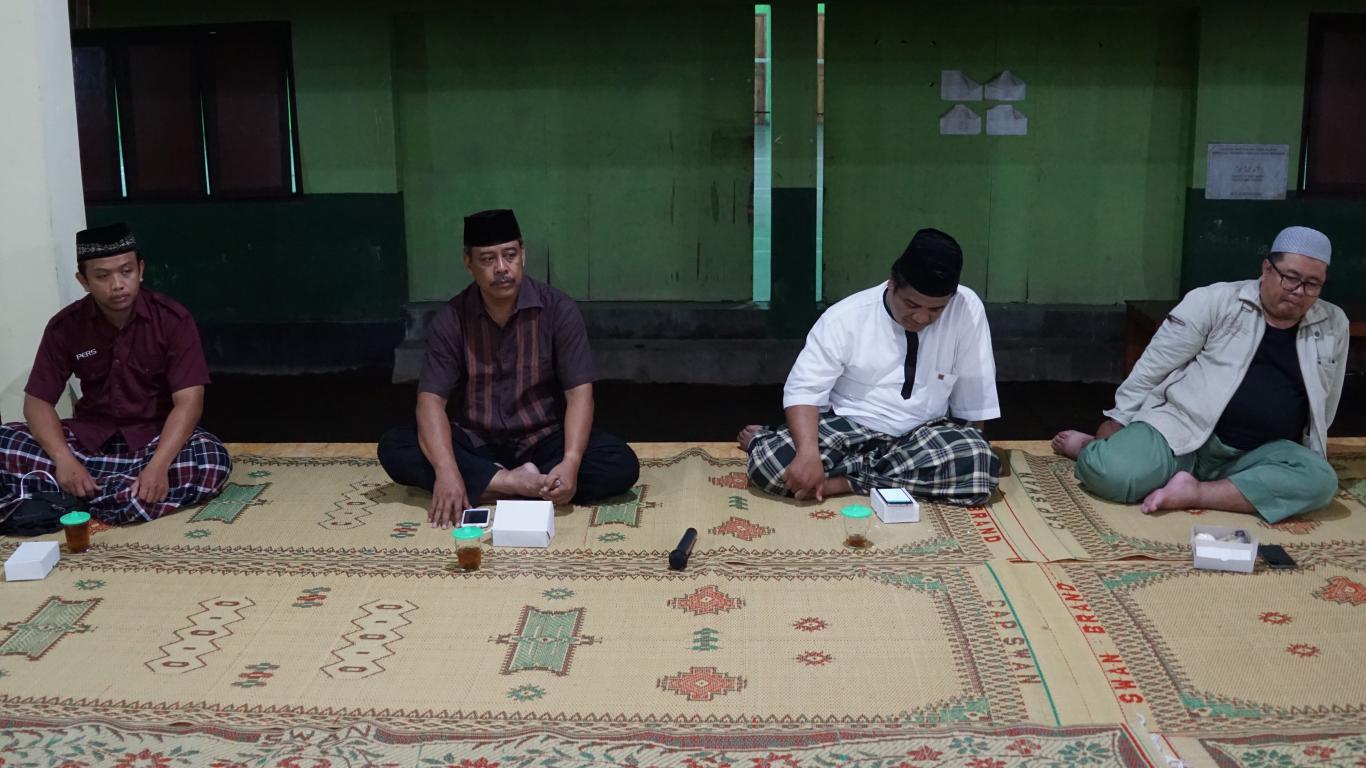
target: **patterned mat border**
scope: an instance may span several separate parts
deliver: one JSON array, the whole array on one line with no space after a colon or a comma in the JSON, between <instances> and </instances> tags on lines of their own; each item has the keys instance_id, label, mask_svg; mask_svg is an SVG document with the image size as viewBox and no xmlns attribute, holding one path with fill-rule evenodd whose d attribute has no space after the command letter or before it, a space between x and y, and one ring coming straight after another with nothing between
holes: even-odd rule
<instances>
[{"instance_id":1,"label":"patterned mat border","mask_svg":"<svg viewBox=\"0 0 1366 768\"><path fill-rule=\"evenodd\" d=\"M1198 739L1199 746L1204 749L1218 768L1251 768L1289 766L1359 766L1366 762L1366 733L1337 731L1299 734L1262 734L1240 737L1219 737Z\"/></svg>"},{"instance_id":2,"label":"patterned mat border","mask_svg":"<svg viewBox=\"0 0 1366 768\"><path fill-rule=\"evenodd\" d=\"M549 729L560 735L577 738L605 738L609 735L683 744L679 739L733 736L739 739L770 738L811 739L822 733L828 738L838 734L888 736L970 729L1005 730L1022 726L927 721L909 717L856 716L795 716L647 714L517 713L470 710L415 710L258 706L228 706L202 702L176 703L124 700L41 697L31 698L0 695L0 706L6 714L0 720L0 730L91 723L172 733L196 731L251 734L287 728L336 728L367 721L396 734L444 735L491 739L515 738ZM1056 730L1088 726L1059 726Z\"/></svg>"},{"instance_id":3,"label":"patterned mat border","mask_svg":"<svg viewBox=\"0 0 1366 768\"><path fill-rule=\"evenodd\" d=\"M178 707L114 700L21 700L0 696L7 714L0 718L0 731L98 724L171 736L202 732L235 741L250 742L279 735L281 729L348 731L380 742L399 744L452 739L481 743L511 742L540 734L551 734L566 738L641 742L677 748L736 749L806 747L873 739L941 736L948 733L999 736L1123 734L1132 749L1131 757L1138 760L1137 740L1126 725L1093 724L1051 727L1027 723L996 727L968 724L936 726L872 717L630 716L536 715L444 710L419 713L397 713L384 710L284 707ZM190 719L212 715L213 724L198 725Z\"/></svg>"},{"instance_id":4,"label":"patterned mat border","mask_svg":"<svg viewBox=\"0 0 1366 768\"><path fill-rule=\"evenodd\" d=\"M709 768L752 765L756 768L798 768L802 765L889 768L911 765L964 765L991 768L1074 765L1127 768L1153 767L1133 733L1121 725L1051 728L1023 725L997 729L963 728L946 731L905 734L838 728L796 735L764 730L683 736L624 730L594 737L564 736L558 728L541 728L498 738L464 734L395 732L373 721L326 729L301 728L269 733L246 731L127 730L101 723L87 722L55 727L18 723L19 729L0 731L0 753L32 764L129 767L143 764L167 768L201 765L212 759L214 768L245 768L249 765L295 768L340 765L414 765L467 768L578 766ZM0 728L17 723L0 721Z\"/></svg>"},{"instance_id":5,"label":"patterned mat border","mask_svg":"<svg viewBox=\"0 0 1366 768\"><path fill-rule=\"evenodd\" d=\"M1113 644L1120 658L1107 660L1105 652L1097 652L1096 661L1108 670L1123 669L1119 677L1131 679L1131 683L1111 680L1118 701L1143 704L1152 712L1155 731L1170 735L1207 736L1214 734L1257 734L1273 729L1278 732L1321 731L1326 728L1354 728L1366 723L1366 694L1359 705L1278 707L1196 689L1178 660L1132 598L1135 589L1175 578L1209 575L1181 562L1054 563L1050 568L1065 574L1067 589L1058 593L1065 600L1078 600L1068 605L1085 631L1095 627L1104 630L1087 636L1102 644ZM1300 561L1301 569L1330 564L1361 570L1362 565L1317 554ZM1125 696L1137 696L1137 701L1126 701Z\"/></svg>"},{"instance_id":6,"label":"patterned mat border","mask_svg":"<svg viewBox=\"0 0 1366 768\"><path fill-rule=\"evenodd\" d=\"M245 575L320 576L325 575L492 580L530 576L566 578L564 568L573 567L577 572L574 578L597 580L685 580L704 575L749 579L810 579L857 578L881 569L942 565L975 565L985 561L934 557L913 545L857 551L846 548L799 550L748 549L734 546L694 551L685 572L668 571L666 550L552 549L497 549L486 553L479 570L470 574L459 571L451 548L298 547L117 544L95 544L83 555L62 560L57 568L70 571L182 573Z\"/></svg>"},{"instance_id":7,"label":"patterned mat border","mask_svg":"<svg viewBox=\"0 0 1366 768\"><path fill-rule=\"evenodd\" d=\"M1095 511L1091 497L1071 477L1073 462L1061 457L1015 452L1011 456L1019 456L1028 472L1017 471L1013 474L1032 503L1033 511L1051 528L1055 528L1049 520L1056 519L1061 534L1070 535L1085 551L1090 559L1113 559L1140 556L1156 559L1177 560L1191 557L1189 544L1175 544L1115 532ZM1044 484L1028 481L1035 476L1047 478ZM1057 476L1065 470L1066 477Z\"/></svg>"}]
</instances>

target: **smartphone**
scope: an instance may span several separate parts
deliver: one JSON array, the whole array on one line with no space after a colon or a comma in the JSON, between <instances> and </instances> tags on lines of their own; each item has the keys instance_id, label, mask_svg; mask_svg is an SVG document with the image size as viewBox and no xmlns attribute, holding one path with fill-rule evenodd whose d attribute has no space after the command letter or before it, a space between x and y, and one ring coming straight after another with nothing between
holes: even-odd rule
<instances>
[{"instance_id":1,"label":"smartphone","mask_svg":"<svg viewBox=\"0 0 1366 768\"><path fill-rule=\"evenodd\" d=\"M1258 546L1258 553L1270 569L1292 569L1296 567L1296 561L1288 555L1281 545L1263 544Z\"/></svg>"},{"instance_id":2,"label":"smartphone","mask_svg":"<svg viewBox=\"0 0 1366 768\"><path fill-rule=\"evenodd\" d=\"M887 504L911 504L914 500L904 489L896 488L880 488L875 490Z\"/></svg>"},{"instance_id":3,"label":"smartphone","mask_svg":"<svg viewBox=\"0 0 1366 768\"><path fill-rule=\"evenodd\" d=\"M472 508L466 509L462 512L460 523L461 526L488 527L490 523L491 511L489 508Z\"/></svg>"}]
</instances>

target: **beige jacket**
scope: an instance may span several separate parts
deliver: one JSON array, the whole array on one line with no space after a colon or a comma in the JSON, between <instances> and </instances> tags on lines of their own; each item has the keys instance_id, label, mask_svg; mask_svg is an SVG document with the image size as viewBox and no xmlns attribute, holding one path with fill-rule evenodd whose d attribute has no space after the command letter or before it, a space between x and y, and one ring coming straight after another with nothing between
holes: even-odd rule
<instances>
[{"instance_id":1,"label":"beige jacket","mask_svg":"<svg viewBox=\"0 0 1366 768\"><path fill-rule=\"evenodd\" d=\"M1133 370L1116 392L1116 405L1104 415L1122 424L1140 420L1159 430L1177 456L1195 452L1210 438L1217 422L1246 373L1265 332L1258 279L1232 283L1220 283L1192 290L1162 323ZM1310 411L1303 445L1326 456L1326 431L1336 415L1345 377L1349 339L1349 322L1343 310L1321 299L1315 302L1299 325L1296 346Z\"/></svg>"}]
</instances>

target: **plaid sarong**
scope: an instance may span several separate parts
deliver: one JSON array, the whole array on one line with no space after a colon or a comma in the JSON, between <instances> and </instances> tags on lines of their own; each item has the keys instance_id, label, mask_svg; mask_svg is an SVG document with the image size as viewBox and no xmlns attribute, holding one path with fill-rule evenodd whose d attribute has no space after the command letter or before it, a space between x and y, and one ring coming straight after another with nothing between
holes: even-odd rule
<instances>
[{"instance_id":1,"label":"plaid sarong","mask_svg":"<svg viewBox=\"0 0 1366 768\"><path fill-rule=\"evenodd\" d=\"M160 439L156 437L140 451L133 452L121 435L115 434L96 455L84 452L73 433L64 427L68 445L99 486L99 494L80 507L102 522L112 525L153 520L184 506L195 504L215 496L227 481L231 468L231 459L219 438L197 427L168 469L168 494L162 502L148 505L138 501L131 494L131 486L152 458ZM45 453L25 423L0 424L0 517L8 515L21 499L21 479L30 474L22 488L30 493L41 490L57 491L55 484L42 474L31 474L39 471L55 476L55 465Z\"/></svg>"},{"instance_id":2,"label":"plaid sarong","mask_svg":"<svg viewBox=\"0 0 1366 768\"><path fill-rule=\"evenodd\" d=\"M818 446L827 477L846 476L855 494L865 494L874 488L905 488L915 497L968 506L985 504L997 486L1001 464L979 430L948 418L924 424L901 437L893 437L861 426L844 417L828 413L821 416L818 431ZM783 472L796 456L796 447L788 427L762 429L749 445L748 475L759 488L776 495L792 495L783 482Z\"/></svg>"}]
</instances>

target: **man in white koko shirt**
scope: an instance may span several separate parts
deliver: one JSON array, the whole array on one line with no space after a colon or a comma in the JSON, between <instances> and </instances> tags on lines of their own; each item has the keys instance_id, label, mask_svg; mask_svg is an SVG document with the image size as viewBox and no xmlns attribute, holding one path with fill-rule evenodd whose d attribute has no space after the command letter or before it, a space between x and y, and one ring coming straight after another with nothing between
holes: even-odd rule
<instances>
[{"instance_id":1,"label":"man in white koko shirt","mask_svg":"<svg viewBox=\"0 0 1366 768\"><path fill-rule=\"evenodd\" d=\"M767 492L807 500L890 487L904 488L917 497L964 505L985 504L997 485L999 462L980 432L982 421L1000 417L989 327L982 302L973 291L959 284L963 253L952 237L935 229L921 229L894 264L887 282L852 295L829 308L813 327L784 387L785 427L746 426L739 434L739 444L749 453L748 472L753 482Z\"/></svg>"}]
</instances>

